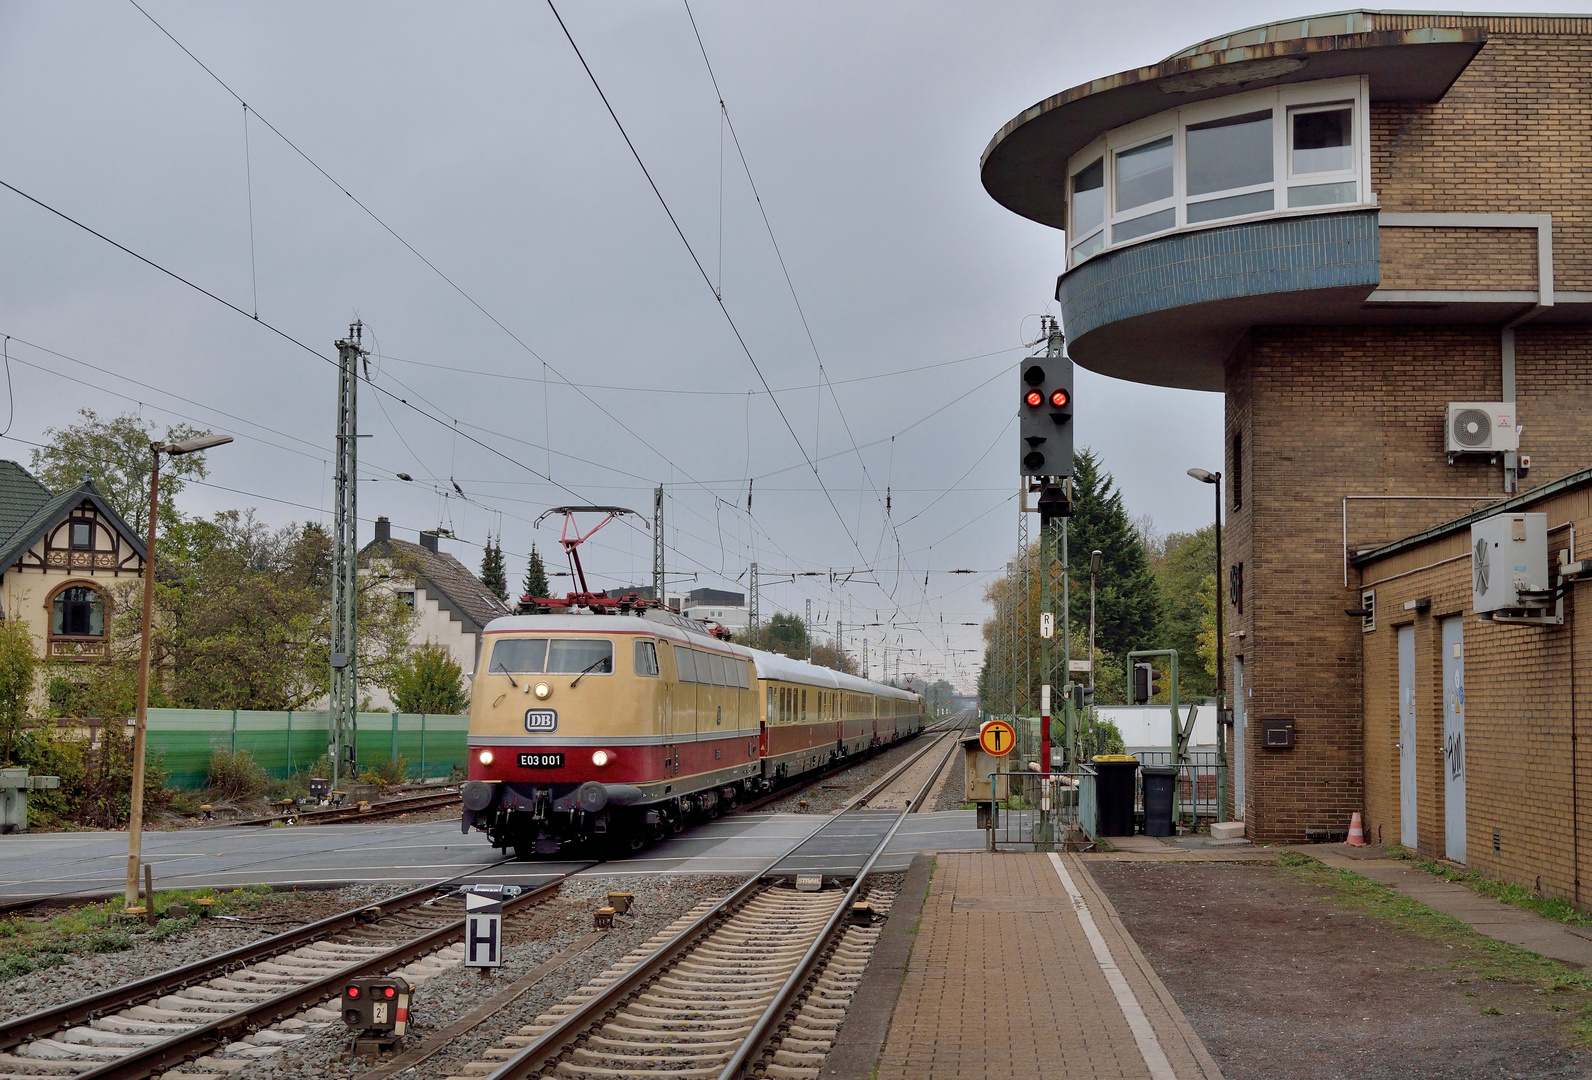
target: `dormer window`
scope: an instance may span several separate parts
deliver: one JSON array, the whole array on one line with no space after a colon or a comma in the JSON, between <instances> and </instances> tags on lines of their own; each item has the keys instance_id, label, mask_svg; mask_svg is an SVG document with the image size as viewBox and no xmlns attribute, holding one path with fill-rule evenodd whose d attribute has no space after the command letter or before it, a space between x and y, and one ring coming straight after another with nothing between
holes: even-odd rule
<instances>
[{"instance_id":1,"label":"dormer window","mask_svg":"<svg viewBox=\"0 0 1592 1080\"><path fill-rule=\"evenodd\" d=\"M94 546L94 526L92 521L85 519L72 519L69 524L70 547L74 550L92 550Z\"/></svg>"}]
</instances>

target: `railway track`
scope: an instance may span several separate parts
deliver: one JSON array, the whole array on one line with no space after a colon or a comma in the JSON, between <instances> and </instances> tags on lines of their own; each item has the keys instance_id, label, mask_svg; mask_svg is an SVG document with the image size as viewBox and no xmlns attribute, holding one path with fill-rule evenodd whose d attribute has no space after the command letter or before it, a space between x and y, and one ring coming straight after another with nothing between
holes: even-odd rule
<instances>
[{"instance_id":1,"label":"railway track","mask_svg":"<svg viewBox=\"0 0 1592 1080\"><path fill-rule=\"evenodd\" d=\"M205 828L229 828L239 826L269 826L280 822L288 825L325 824L353 821L379 820L409 813L441 809L461 804L461 794L456 788L445 791L406 796L369 804L291 811L279 814L243 819Z\"/></svg>"},{"instance_id":2,"label":"railway track","mask_svg":"<svg viewBox=\"0 0 1592 1080\"><path fill-rule=\"evenodd\" d=\"M882 748L863 757L843 760L793 783L749 801L739 804L733 812L738 813L754 812L769 804L798 795L825 781L873 761L881 754L900 745L909 745L909 743L900 743ZM915 738L934 735L950 730L958 717L953 717L924 729Z\"/></svg>"},{"instance_id":3,"label":"railway track","mask_svg":"<svg viewBox=\"0 0 1592 1080\"><path fill-rule=\"evenodd\" d=\"M527 1080L532 1077L685 1077L733 1080L756 1076L793 1080L816 1078L867 964L894 895L888 888L868 888L868 875L906 817L920 807L958 743L953 730L929 744L727 897L704 903L499 1046L453 1073L460 1080ZM783 884L791 858L851 813L862 814L914 768L922 782L876 838L848 888L811 892Z\"/></svg>"},{"instance_id":4,"label":"railway track","mask_svg":"<svg viewBox=\"0 0 1592 1080\"><path fill-rule=\"evenodd\" d=\"M133 1080L163 1073L171 1078L219 1078L315 1030L340 1021L339 1013L320 1004L340 993L346 979L400 970L413 984L462 963L463 903L441 892L452 880L433 884L132 983L0 1024L0 1080L54 1078L61 1080ZM522 912L555 894L563 877L505 903L505 915Z\"/></svg>"}]
</instances>

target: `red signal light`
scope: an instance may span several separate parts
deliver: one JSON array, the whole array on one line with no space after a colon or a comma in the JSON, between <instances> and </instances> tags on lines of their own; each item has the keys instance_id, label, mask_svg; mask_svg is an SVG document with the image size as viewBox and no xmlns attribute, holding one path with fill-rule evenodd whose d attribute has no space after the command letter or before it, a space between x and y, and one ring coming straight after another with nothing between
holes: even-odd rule
<instances>
[{"instance_id":1,"label":"red signal light","mask_svg":"<svg viewBox=\"0 0 1592 1080\"><path fill-rule=\"evenodd\" d=\"M1059 388L1051 393L1050 402L1053 407L1060 408L1066 407L1070 402L1070 396L1068 392L1065 388Z\"/></svg>"},{"instance_id":2,"label":"red signal light","mask_svg":"<svg viewBox=\"0 0 1592 1080\"><path fill-rule=\"evenodd\" d=\"M356 986L348 986L345 991L346 995L351 998L357 998L360 994L360 989Z\"/></svg>"},{"instance_id":3,"label":"red signal light","mask_svg":"<svg viewBox=\"0 0 1592 1080\"><path fill-rule=\"evenodd\" d=\"M394 987L389 986L383 988L383 996L389 999L395 997L396 992Z\"/></svg>"},{"instance_id":4,"label":"red signal light","mask_svg":"<svg viewBox=\"0 0 1592 1080\"><path fill-rule=\"evenodd\" d=\"M1025 403L1032 408L1039 408L1044 402L1044 395L1039 389L1030 389L1025 395Z\"/></svg>"}]
</instances>

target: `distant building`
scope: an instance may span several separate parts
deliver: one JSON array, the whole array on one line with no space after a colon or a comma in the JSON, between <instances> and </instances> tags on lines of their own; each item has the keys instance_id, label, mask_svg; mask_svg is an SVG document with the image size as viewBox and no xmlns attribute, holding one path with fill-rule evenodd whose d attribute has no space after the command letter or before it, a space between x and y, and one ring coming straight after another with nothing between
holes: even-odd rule
<instances>
[{"instance_id":1,"label":"distant building","mask_svg":"<svg viewBox=\"0 0 1592 1080\"><path fill-rule=\"evenodd\" d=\"M688 618L715 622L734 632L745 632L750 624L750 612L744 593L704 587L685 593L666 592L664 605ZM636 594L647 599L655 598L656 590L649 586L636 586L608 590L604 595L612 597Z\"/></svg>"},{"instance_id":2,"label":"distant building","mask_svg":"<svg viewBox=\"0 0 1592 1080\"><path fill-rule=\"evenodd\" d=\"M0 461L0 618L25 621L36 645L36 654L43 659L88 661L105 658L112 633L116 585L142 581L146 551L144 542L87 479L75 487L54 495L16 461Z\"/></svg>"},{"instance_id":3,"label":"distant building","mask_svg":"<svg viewBox=\"0 0 1592 1080\"><path fill-rule=\"evenodd\" d=\"M378 517L373 540L359 552L361 571L381 579L417 616L409 639L414 646L430 642L445 647L463 670L467 693L480 655L483 629L492 620L512 612L456 557L438 550L438 533L430 531L419 532L419 543L392 538L389 519ZM391 708L391 700L384 689L372 686L367 688L374 708Z\"/></svg>"}]
</instances>

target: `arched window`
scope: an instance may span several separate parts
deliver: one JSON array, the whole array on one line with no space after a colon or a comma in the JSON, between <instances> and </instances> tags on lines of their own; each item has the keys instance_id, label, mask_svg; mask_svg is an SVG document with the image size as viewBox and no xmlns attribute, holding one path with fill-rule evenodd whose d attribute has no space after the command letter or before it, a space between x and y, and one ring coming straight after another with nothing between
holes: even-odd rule
<instances>
[{"instance_id":1,"label":"arched window","mask_svg":"<svg viewBox=\"0 0 1592 1080\"><path fill-rule=\"evenodd\" d=\"M86 586L72 586L59 591L54 598L52 616L52 636L58 638L103 638L105 634L105 604L103 595L96 589Z\"/></svg>"}]
</instances>

